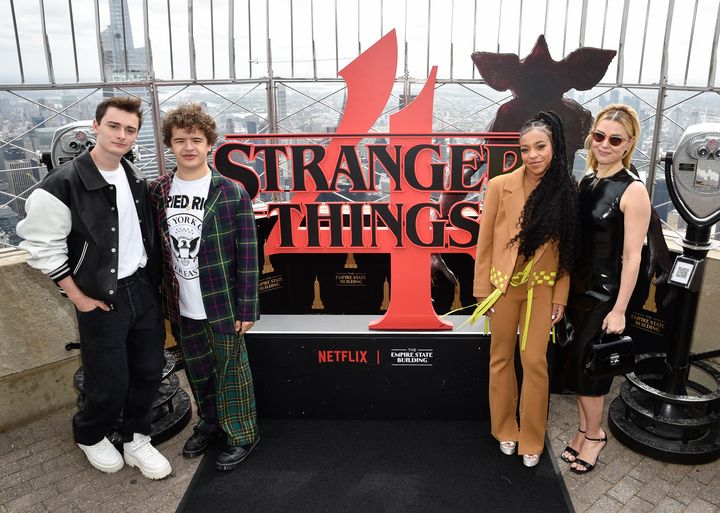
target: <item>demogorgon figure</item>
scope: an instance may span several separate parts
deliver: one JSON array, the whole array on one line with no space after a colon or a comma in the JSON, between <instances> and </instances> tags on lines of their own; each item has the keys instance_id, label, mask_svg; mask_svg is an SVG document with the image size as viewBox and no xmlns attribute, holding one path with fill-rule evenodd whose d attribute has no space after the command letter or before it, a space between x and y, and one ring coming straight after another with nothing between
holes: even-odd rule
<instances>
[{"instance_id":1,"label":"demogorgon figure","mask_svg":"<svg viewBox=\"0 0 720 513\"><path fill-rule=\"evenodd\" d=\"M487 85L498 91L510 90L514 98L500 106L487 131L492 132L518 132L525 121L540 111L554 111L562 118L565 127L567 162L572 165L576 151L584 147L584 140L592 125L593 115L574 100L563 97L564 93L572 88L579 90L589 90L601 80L615 55L616 51L591 48L579 48L560 61L552 59L544 36L540 34L530 54L521 60L516 54L479 52L472 53L473 62ZM655 283L666 281L671 267L669 252L663 236L659 217L653 207L648 236L648 244L650 251L649 277L658 274ZM454 204L464 199L466 193L443 193L440 198L440 216L445 219ZM439 254L434 254L432 260L433 274L442 273L453 283L458 282ZM465 184L479 170L481 166L474 166L465 170ZM516 145L517 139L498 141Z\"/></svg>"}]
</instances>

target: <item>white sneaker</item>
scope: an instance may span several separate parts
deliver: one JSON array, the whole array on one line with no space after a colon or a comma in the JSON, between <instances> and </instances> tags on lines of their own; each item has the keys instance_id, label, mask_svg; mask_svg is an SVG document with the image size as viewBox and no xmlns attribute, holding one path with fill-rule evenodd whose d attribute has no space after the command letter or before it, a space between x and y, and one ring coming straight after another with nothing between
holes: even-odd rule
<instances>
[{"instance_id":1,"label":"white sneaker","mask_svg":"<svg viewBox=\"0 0 720 513\"><path fill-rule=\"evenodd\" d=\"M133 433L133 442L123 444L124 457L125 463L132 467L138 467L142 474L149 479L161 479L169 475L172 471L170 464L166 458L155 448L151 445L151 437L137 433Z\"/></svg>"},{"instance_id":2,"label":"white sneaker","mask_svg":"<svg viewBox=\"0 0 720 513\"><path fill-rule=\"evenodd\" d=\"M508 455L512 455L515 453L516 447L516 442L512 441L501 441L500 444L500 449L503 454Z\"/></svg>"},{"instance_id":3,"label":"white sneaker","mask_svg":"<svg viewBox=\"0 0 720 513\"><path fill-rule=\"evenodd\" d=\"M84 452L90 464L97 469L103 472L112 473L119 471L124 465L122 456L119 452L105 436L101 441L93 445L89 446L77 443L78 447Z\"/></svg>"},{"instance_id":4,"label":"white sneaker","mask_svg":"<svg viewBox=\"0 0 720 513\"><path fill-rule=\"evenodd\" d=\"M540 457L539 455L527 454L529 455L523 455L523 464L527 467L533 467L537 465L539 461Z\"/></svg>"}]
</instances>

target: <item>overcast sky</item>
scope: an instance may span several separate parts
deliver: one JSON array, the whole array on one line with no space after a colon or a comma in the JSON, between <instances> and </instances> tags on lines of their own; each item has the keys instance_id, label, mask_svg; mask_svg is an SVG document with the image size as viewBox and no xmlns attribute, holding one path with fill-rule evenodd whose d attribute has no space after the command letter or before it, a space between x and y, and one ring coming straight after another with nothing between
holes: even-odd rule
<instances>
[{"instance_id":1,"label":"overcast sky","mask_svg":"<svg viewBox=\"0 0 720 513\"><path fill-rule=\"evenodd\" d=\"M403 42L407 40L409 73L412 78L425 79L428 65L439 65L439 78L472 78L473 68L470 56L473 50L518 53L523 58L531 49L538 35L545 33L553 57L558 60L579 46L582 1L549 0L547 14L545 1L536 0L442 0L378 0L235 0L234 17L236 78L267 77L267 49L268 25L273 57L273 72L277 77L313 77L312 41L314 36L318 77L335 78L336 72L391 29L396 29L399 43L398 76L403 74L404 61ZM707 85L710 55L718 14L718 0L676 0L670 42L668 77L671 84L683 85L686 74L688 85ZM658 83L668 0L630 0L623 72L625 84ZM188 0L148 0L150 35L157 79L190 79L188 23ZM230 0L193 0L194 38L198 79L213 79L211 25L211 4L215 45L215 78L230 78L228 44ZM47 83L48 79L40 12L41 0L15 0L14 4L26 83ZM68 0L43 0L55 79L59 83L76 83ZM79 82L95 82L100 80L94 0L71 0L79 60ZM618 50L624 0L589 0L584 45ZM0 71L0 83L21 83L9 0L0 0L0 51L4 61ZM144 46L142 0L127 0L135 47ZM109 25L108 0L100 0L100 29ZM616 82L618 58L614 60L602 82ZM643 34L649 1L650 18L643 48ZM693 30L693 11L697 2L698 12Z\"/></svg>"}]
</instances>

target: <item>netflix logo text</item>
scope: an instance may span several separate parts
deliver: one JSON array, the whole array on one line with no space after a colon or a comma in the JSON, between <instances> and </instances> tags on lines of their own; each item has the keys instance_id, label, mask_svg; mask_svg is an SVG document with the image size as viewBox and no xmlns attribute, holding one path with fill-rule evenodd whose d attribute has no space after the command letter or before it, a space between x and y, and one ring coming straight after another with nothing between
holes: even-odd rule
<instances>
[{"instance_id":1,"label":"netflix logo text","mask_svg":"<svg viewBox=\"0 0 720 513\"><path fill-rule=\"evenodd\" d=\"M341 363L356 364L368 364L367 350L318 350L318 363L323 364Z\"/></svg>"}]
</instances>

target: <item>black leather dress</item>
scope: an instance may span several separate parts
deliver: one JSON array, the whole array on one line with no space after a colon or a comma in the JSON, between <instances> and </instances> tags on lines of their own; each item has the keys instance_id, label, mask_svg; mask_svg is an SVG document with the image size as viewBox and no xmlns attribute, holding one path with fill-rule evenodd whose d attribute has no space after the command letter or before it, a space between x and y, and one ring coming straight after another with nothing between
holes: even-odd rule
<instances>
[{"instance_id":1,"label":"black leather dress","mask_svg":"<svg viewBox=\"0 0 720 513\"><path fill-rule=\"evenodd\" d=\"M603 321L614 305L620 287L624 233L624 216L620 208L620 200L627 187L639 178L623 169L610 177L598 179L593 174L585 176L579 184L579 194L581 237L581 249L579 258L572 275L566 317L567 338L561 351L563 388L578 395L591 396L600 396L608 393L612 383L612 378L600 379L591 379L583 372L583 365L590 348L600 337Z\"/></svg>"}]
</instances>

